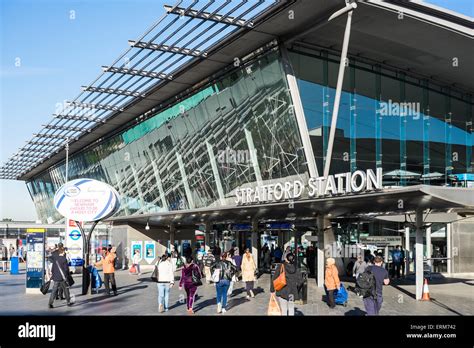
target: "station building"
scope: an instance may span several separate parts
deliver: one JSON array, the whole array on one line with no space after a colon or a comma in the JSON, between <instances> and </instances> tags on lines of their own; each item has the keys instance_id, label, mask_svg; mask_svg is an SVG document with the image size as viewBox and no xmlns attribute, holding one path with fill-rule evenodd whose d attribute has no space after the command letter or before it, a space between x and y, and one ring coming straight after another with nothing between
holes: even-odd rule
<instances>
[{"instance_id":1,"label":"station building","mask_svg":"<svg viewBox=\"0 0 474 348\"><path fill-rule=\"evenodd\" d=\"M317 246L317 282L322 287L323 265L329 250L339 250L338 271L345 274L349 257L343 253L347 246L376 247L390 263L390 249L400 244L408 251L407 267L417 275L417 298L421 298L422 266L437 263L439 273L474 272L474 171L472 18L420 2L382 1L302 0L298 1L200 2L183 1L180 5L165 6L165 15L138 39L129 41L130 49L110 66L103 67L104 72L58 115L2 168L2 178L25 181L41 220L62 220L53 204L54 193L67 179L91 178L110 183L121 195L121 208L108 222L112 224L111 239L125 258L130 241L152 239L160 245L157 255L173 244L179 249L184 243L212 245L250 247L256 259L264 243L282 246L311 245Z\"/></svg>"}]
</instances>

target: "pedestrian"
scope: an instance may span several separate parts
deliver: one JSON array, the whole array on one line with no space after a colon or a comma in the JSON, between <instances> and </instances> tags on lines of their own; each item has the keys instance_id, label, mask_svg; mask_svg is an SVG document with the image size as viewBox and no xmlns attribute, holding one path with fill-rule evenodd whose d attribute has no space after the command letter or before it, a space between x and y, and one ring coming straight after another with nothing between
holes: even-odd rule
<instances>
[{"instance_id":1,"label":"pedestrian","mask_svg":"<svg viewBox=\"0 0 474 348\"><path fill-rule=\"evenodd\" d=\"M157 284L158 292L158 297L159 311L160 313L164 311L167 312L169 308L169 295L171 287L174 285L174 277L173 266L169 256L166 252L157 263L158 271L158 280Z\"/></svg>"},{"instance_id":2,"label":"pedestrian","mask_svg":"<svg viewBox=\"0 0 474 348\"><path fill-rule=\"evenodd\" d=\"M198 274L200 277L200 272L199 268L193 261L192 257L188 256L182 269L181 280L180 278L179 288L180 290L184 289L186 293L186 300L187 310L188 314L194 314L193 307L195 301L195 297L197 292L197 285L193 280L193 274L195 278Z\"/></svg>"},{"instance_id":3,"label":"pedestrian","mask_svg":"<svg viewBox=\"0 0 474 348\"><path fill-rule=\"evenodd\" d=\"M395 278L400 279L401 265L403 261L402 253L400 245L397 245L395 250L392 251L392 274L393 278Z\"/></svg>"},{"instance_id":4,"label":"pedestrian","mask_svg":"<svg viewBox=\"0 0 474 348\"><path fill-rule=\"evenodd\" d=\"M232 264L235 268L235 271L231 278L229 287L227 292L227 296L229 297L233 296L233 288L235 283L238 282L238 269L234 259L231 251L230 250L227 254L227 256L226 260Z\"/></svg>"},{"instance_id":5,"label":"pedestrian","mask_svg":"<svg viewBox=\"0 0 474 348\"><path fill-rule=\"evenodd\" d=\"M205 248L203 244L201 244L199 249L196 253L197 264L200 270L202 276L203 273L204 267L204 265L203 258L206 254Z\"/></svg>"},{"instance_id":6,"label":"pedestrian","mask_svg":"<svg viewBox=\"0 0 474 348\"><path fill-rule=\"evenodd\" d=\"M357 281L358 276L364 272L368 265L367 264L363 259L362 255L359 255L356 262L355 262L352 270L353 276Z\"/></svg>"},{"instance_id":7,"label":"pedestrian","mask_svg":"<svg viewBox=\"0 0 474 348\"><path fill-rule=\"evenodd\" d=\"M330 308L334 308L335 306L334 293L336 289L339 290L341 285L338 275L338 270L335 264L335 258L329 258L326 260L325 281L325 285L327 292L327 296L328 304Z\"/></svg>"},{"instance_id":8,"label":"pedestrian","mask_svg":"<svg viewBox=\"0 0 474 348\"><path fill-rule=\"evenodd\" d=\"M217 299L217 313L225 313L227 304L227 296L231 281L236 271L236 267L231 262L227 260L227 253L223 253L220 260L216 261L214 265L211 267L211 271L212 277L215 282Z\"/></svg>"},{"instance_id":9,"label":"pedestrian","mask_svg":"<svg viewBox=\"0 0 474 348\"><path fill-rule=\"evenodd\" d=\"M314 276L315 274L315 270L316 254L315 249L313 246L309 246L306 251L306 260L309 270L309 274L310 276Z\"/></svg>"},{"instance_id":10,"label":"pedestrian","mask_svg":"<svg viewBox=\"0 0 474 348\"><path fill-rule=\"evenodd\" d=\"M277 246L274 253L275 261L275 263L281 263L282 258L283 254L283 252L279 246Z\"/></svg>"},{"instance_id":11,"label":"pedestrian","mask_svg":"<svg viewBox=\"0 0 474 348\"><path fill-rule=\"evenodd\" d=\"M287 255L290 253L291 253L291 247L289 246L288 245L285 249L284 253L283 253L281 261L282 259L283 261L285 260Z\"/></svg>"},{"instance_id":12,"label":"pedestrian","mask_svg":"<svg viewBox=\"0 0 474 348\"><path fill-rule=\"evenodd\" d=\"M256 279L255 272L256 274L257 267L252 255L250 252L249 248L247 248L244 255L242 259L241 269L242 275L242 281L245 282L245 286L247 294L246 299L250 301L250 297L255 297L254 291L254 283Z\"/></svg>"},{"instance_id":13,"label":"pedestrian","mask_svg":"<svg viewBox=\"0 0 474 348\"><path fill-rule=\"evenodd\" d=\"M303 280L301 272L297 267L296 262L296 256L291 252L286 255L284 262L280 264L280 266L275 269L275 273L272 278L270 292L276 295L281 311L281 316L294 316L295 312L295 308L294 305L295 301L300 299L299 293L303 284ZM274 282L279 278L283 272L285 275L286 285L279 290L275 290Z\"/></svg>"},{"instance_id":14,"label":"pedestrian","mask_svg":"<svg viewBox=\"0 0 474 348\"><path fill-rule=\"evenodd\" d=\"M67 260L65 254L65 250L62 243L59 243L58 250L52 253L51 258L52 266L52 270L51 279L53 280L54 284L49 300L49 308L54 308L53 304L55 299L57 298L59 289L62 289L68 306L72 306L73 304L71 301L69 290L69 286L67 282L67 274L69 274L69 269Z\"/></svg>"},{"instance_id":15,"label":"pedestrian","mask_svg":"<svg viewBox=\"0 0 474 348\"><path fill-rule=\"evenodd\" d=\"M135 248L134 253L132 260L132 267L136 268L135 269L135 273L133 274L140 275L141 275L140 266L139 262L140 262L141 257L140 256L140 250Z\"/></svg>"},{"instance_id":16,"label":"pedestrian","mask_svg":"<svg viewBox=\"0 0 474 348\"><path fill-rule=\"evenodd\" d=\"M204 271L206 280L206 283L209 284L211 283L211 272L210 270L215 261L215 257L211 251L212 250L208 250L206 254L203 258L204 267Z\"/></svg>"},{"instance_id":17,"label":"pedestrian","mask_svg":"<svg viewBox=\"0 0 474 348\"><path fill-rule=\"evenodd\" d=\"M270 250L267 246L264 252L263 258L264 270L268 272L270 271L271 259L271 254Z\"/></svg>"},{"instance_id":18,"label":"pedestrian","mask_svg":"<svg viewBox=\"0 0 474 348\"><path fill-rule=\"evenodd\" d=\"M110 297L110 283L112 286L112 290L115 296L117 296L117 290L115 276L115 263L116 255L114 247L102 247L102 259L98 262L95 263L95 267L102 266L104 275L104 282L106 290L106 295Z\"/></svg>"},{"instance_id":19,"label":"pedestrian","mask_svg":"<svg viewBox=\"0 0 474 348\"><path fill-rule=\"evenodd\" d=\"M380 311L383 301L383 286L388 285L390 281L388 273L386 269L382 267L383 263L383 258L380 256L376 256L374 260L374 265L367 267L366 272L371 272L375 280L375 288L373 292L363 299L364 304L367 315L378 315Z\"/></svg>"}]
</instances>

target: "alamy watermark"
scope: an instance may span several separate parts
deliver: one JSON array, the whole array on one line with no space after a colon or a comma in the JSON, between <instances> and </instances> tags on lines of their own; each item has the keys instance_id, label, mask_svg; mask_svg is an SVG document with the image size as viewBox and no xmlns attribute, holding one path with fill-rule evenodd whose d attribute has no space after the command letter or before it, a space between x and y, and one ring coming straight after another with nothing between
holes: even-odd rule
<instances>
[{"instance_id":1,"label":"alamy watermark","mask_svg":"<svg viewBox=\"0 0 474 348\"><path fill-rule=\"evenodd\" d=\"M256 158L256 150L252 151L248 149L235 150L228 147L224 150L219 150L217 154L217 162L223 164L248 164L252 163L252 157Z\"/></svg>"},{"instance_id":2,"label":"alamy watermark","mask_svg":"<svg viewBox=\"0 0 474 348\"><path fill-rule=\"evenodd\" d=\"M379 111L380 115L385 116L407 117L411 117L415 120L419 119L421 114L420 109L420 102L393 102L390 98L387 102L380 102L379 105L380 106Z\"/></svg>"}]
</instances>

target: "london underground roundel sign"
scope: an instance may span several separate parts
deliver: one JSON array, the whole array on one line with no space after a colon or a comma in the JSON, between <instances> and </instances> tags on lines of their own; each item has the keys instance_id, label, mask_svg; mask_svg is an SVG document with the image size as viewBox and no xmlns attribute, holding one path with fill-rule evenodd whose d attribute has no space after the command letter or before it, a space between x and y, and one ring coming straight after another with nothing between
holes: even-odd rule
<instances>
[{"instance_id":1,"label":"london underground roundel sign","mask_svg":"<svg viewBox=\"0 0 474 348\"><path fill-rule=\"evenodd\" d=\"M107 184L96 180L84 178L70 181L61 187L56 193L54 199L54 204L56 209L60 214L69 219L82 222L97 221L108 217L114 214L119 209L119 196L117 192L114 188Z\"/></svg>"}]
</instances>

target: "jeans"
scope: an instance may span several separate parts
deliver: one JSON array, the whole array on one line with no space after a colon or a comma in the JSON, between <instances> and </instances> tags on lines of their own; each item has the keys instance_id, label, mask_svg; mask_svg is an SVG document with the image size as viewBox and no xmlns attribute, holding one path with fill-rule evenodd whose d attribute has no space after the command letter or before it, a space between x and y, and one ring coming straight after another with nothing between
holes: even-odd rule
<instances>
[{"instance_id":1,"label":"jeans","mask_svg":"<svg viewBox=\"0 0 474 348\"><path fill-rule=\"evenodd\" d=\"M295 312L294 301L289 301L280 297L277 297L278 299L282 315L283 316L294 316L295 314Z\"/></svg>"},{"instance_id":2,"label":"jeans","mask_svg":"<svg viewBox=\"0 0 474 348\"><path fill-rule=\"evenodd\" d=\"M133 264L134 267L135 265L136 270L135 274L141 273L140 269L140 265L138 264Z\"/></svg>"},{"instance_id":3,"label":"jeans","mask_svg":"<svg viewBox=\"0 0 474 348\"><path fill-rule=\"evenodd\" d=\"M381 308L383 302L383 298L382 295L377 294L376 298L370 297L364 298L363 300L365 308L367 315L378 315Z\"/></svg>"},{"instance_id":4,"label":"jeans","mask_svg":"<svg viewBox=\"0 0 474 348\"><path fill-rule=\"evenodd\" d=\"M227 293L230 285L230 281L226 279L223 279L216 283L217 303L222 305L222 308L225 308L227 304Z\"/></svg>"},{"instance_id":5,"label":"jeans","mask_svg":"<svg viewBox=\"0 0 474 348\"><path fill-rule=\"evenodd\" d=\"M66 281L54 281L54 285L49 300L49 305L52 305L58 294L59 289L63 289L62 290L66 297L67 303L70 303L70 296L69 289L66 283Z\"/></svg>"},{"instance_id":6,"label":"jeans","mask_svg":"<svg viewBox=\"0 0 474 348\"><path fill-rule=\"evenodd\" d=\"M158 303L159 305L163 305L165 310L169 309L168 308L169 303L170 283L157 283L158 293Z\"/></svg>"},{"instance_id":7,"label":"jeans","mask_svg":"<svg viewBox=\"0 0 474 348\"><path fill-rule=\"evenodd\" d=\"M118 293L117 292L115 277L115 274L113 273L104 273L104 282L107 294L111 294L110 293L109 281L111 283L114 294Z\"/></svg>"}]
</instances>

